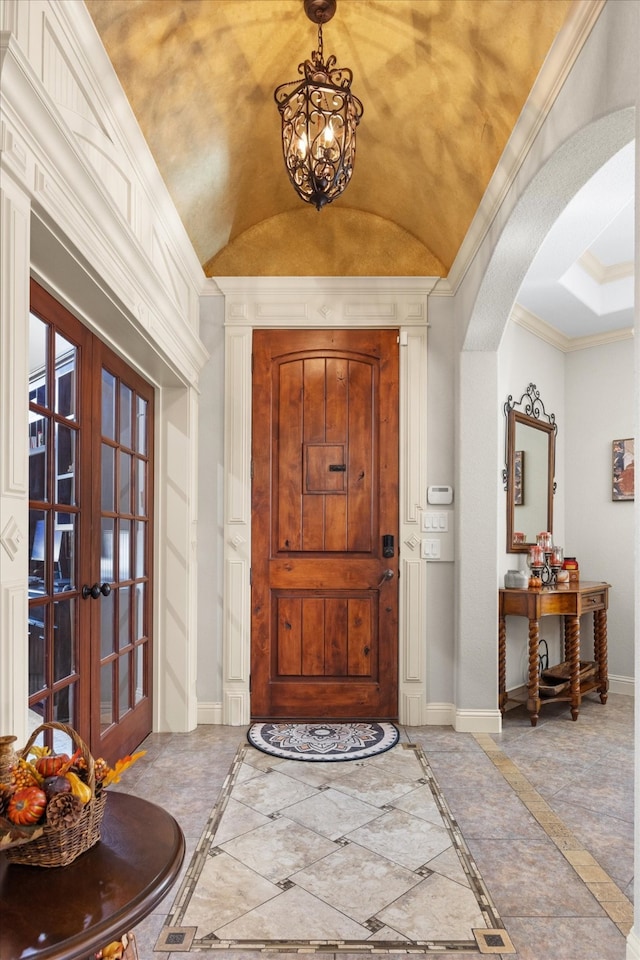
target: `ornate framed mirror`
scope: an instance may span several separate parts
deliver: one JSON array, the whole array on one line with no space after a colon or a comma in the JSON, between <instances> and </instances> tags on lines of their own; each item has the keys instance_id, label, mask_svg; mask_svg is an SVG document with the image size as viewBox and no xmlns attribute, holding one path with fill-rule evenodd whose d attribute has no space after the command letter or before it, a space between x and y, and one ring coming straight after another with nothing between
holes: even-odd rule
<instances>
[{"instance_id":1,"label":"ornate framed mirror","mask_svg":"<svg viewBox=\"0 0 640 960\"><path fill-rule=\"evenodd\" d=\"M553 499L556 487L554 474L555 466L555 445L557 426L554 414L548 414L535 384L531 383L517 402L510 394L504 405L506 422L505 443L505 467L503 471L504 488L507 494L507 553L527 552L530 545L536 543L537 534L542 531L553 531Z\"/></svg>"}]
</instances>

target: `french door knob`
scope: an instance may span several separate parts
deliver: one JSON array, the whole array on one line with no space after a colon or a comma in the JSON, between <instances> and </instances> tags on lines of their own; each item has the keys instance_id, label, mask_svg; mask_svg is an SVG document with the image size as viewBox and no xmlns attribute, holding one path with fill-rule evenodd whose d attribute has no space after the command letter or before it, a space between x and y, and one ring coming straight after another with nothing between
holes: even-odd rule
<instances>
[{"instance_id":1,"label":"french door knob","mask_svg":"<svg viewBox=\"0 0 640 960\"><path fill-rule=\"evenodd\" d=\"M98 599L102 595L106 597L110 594L111 588L109 584L105 582L101 585L96 582L90 587L87 585L83 585L82 590L82 598L87 599L90 597L94 599Z\"/></svg>"}]
</instances>

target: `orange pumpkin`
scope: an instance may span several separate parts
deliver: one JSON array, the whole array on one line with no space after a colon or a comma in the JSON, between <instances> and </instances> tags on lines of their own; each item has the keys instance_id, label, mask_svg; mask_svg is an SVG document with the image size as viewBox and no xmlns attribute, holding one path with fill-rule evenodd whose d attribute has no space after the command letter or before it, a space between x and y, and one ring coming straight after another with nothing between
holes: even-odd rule
<instances>
[{"instance_id":1,"label":"orange pumpkin","mask_svg":"<svg viewBox=\"0 0 640 960\"><path fill-rule=\"evenodd\" d=\"M57 775L61 769L69 760L69 756L66 754L57 755L53 754L40 757L35 761L35 769L45 778Z\"/></svg>"},{"instance_id":2,"label":"orange pumpkin","mask_svg":"<svg viewBox=\"0 0 640 960\"><path fill-rule=\"evenodd\" d=\"M21 825L29 825L37 823L45 812L47 801L46 793L35 785L18 789L10 798L7 809L7 817L13 823Z\"/></svg>"}]
</instances>

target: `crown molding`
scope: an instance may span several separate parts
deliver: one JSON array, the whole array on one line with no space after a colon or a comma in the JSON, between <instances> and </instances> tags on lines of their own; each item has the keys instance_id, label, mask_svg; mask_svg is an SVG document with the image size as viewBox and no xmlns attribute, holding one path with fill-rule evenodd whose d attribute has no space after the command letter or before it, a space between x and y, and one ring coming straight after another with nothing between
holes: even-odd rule
<instances>
[{"instance_id":1,"label":"crown molding","mask_svg":"<svg viewBox=\"0 0 640 960\"><path fill-rule=\"evenodd\" d=\"M572 338L568 337L539 317L520 305L516 303L511 313L511 320L540 339L564 353L590 348L633 338L634 333L632 328L622 328L604 333Z\"/></svg>"},{"instance_id":2,"label":"crown molding","mask_svg":"<svg viewBox=\"0 0 640 960\"><path fill-rule=\"evenodd\" d=\"M440 281L438 277L332 277L234 277L212 277L217 289L226 296L238 296L262 294L273 295L338 293L342 295L354 294L367 296L384 295L403 295L410 294L429 295ZM209 290L209 295L217 293L217 291Z\"/></svg>"},{"instance_id":3,"label":"crown molding","mask_svg":"<svg viewBox=\"0 0 640 960\"><path fill-rule=\"evenodd\" d=\"M635 270L635 265L633 261L626 261L609 265L602 263L591 251L586 250L578 260L577 263L592 279L600 285L603 285L634 276Z\"/></svg>"}]
</instances>

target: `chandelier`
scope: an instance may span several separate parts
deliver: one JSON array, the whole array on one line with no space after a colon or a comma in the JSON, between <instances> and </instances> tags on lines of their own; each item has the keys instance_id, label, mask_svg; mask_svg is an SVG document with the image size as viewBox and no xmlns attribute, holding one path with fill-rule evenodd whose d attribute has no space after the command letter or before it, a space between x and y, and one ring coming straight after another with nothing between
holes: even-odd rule
<instances>
[{"instance_id":1,"label":"chandelier","mask_svg":"<svg viewBox=\"0 0 640 960\"><path fill-rule=\"evenodd\" d=\"M283 84L275 88L274 97L281 115L283 153L288 176L295 190L303 201L313 204L318 210L341 195L351 179L355 160L356 128L363 113L363 105L351 92L352 72L347 68L337 68L335 56L329 56L325 64L323 57L322 25L334 16L337 0L304 0L305 13L311 21L318 24L318 49L311 52L311 59L300 64L298 70L304 79Z\"/></svg>"}]
</instances>

